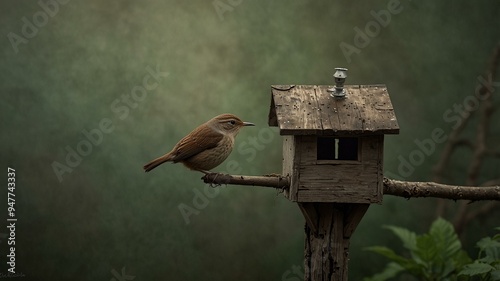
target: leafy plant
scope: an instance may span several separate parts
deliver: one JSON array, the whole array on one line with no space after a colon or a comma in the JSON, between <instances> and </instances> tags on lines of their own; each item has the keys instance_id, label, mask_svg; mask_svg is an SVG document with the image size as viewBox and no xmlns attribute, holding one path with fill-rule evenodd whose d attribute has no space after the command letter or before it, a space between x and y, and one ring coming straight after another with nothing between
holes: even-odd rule
<instances>
[{"instance_id":1,"label":"leafy plant","mask_svg":"<svg viewBox=\"0 0 500 281\"><path fill-rule=\"evenodd\" d=\"M366 281L374 281L389 280L404 274L412 276L419 280L500 280L500 234L493 237L482 238L477 244L480 250L478 259L473 261L462 248L461 244L453 227L448 221L438 217L432 224L428 233L418 235L404 228L393 226L385 226L402 241L403 247L410 252L407 256L396 254L392 249L382 246L376 246L368 247L367 250L377 253L391 260L383 271L363 280Z\"/></svg>"},{"instance_id":2,"label":"leafy plant","mask_svg":"<svg viewBox=\"0 0 500 281\"><path fill-rule=\"evenodd\" d=\"M464 275L470 277L478 277L482 280L500 280L500 233L492 237L486 237L480 240L476 245L480 250L478 255L478 259L472 263L465 265L463 269L459 273L460 276ZM500 228L496 228L496 230L500 230Z\"/></svg>"}]
</instances>

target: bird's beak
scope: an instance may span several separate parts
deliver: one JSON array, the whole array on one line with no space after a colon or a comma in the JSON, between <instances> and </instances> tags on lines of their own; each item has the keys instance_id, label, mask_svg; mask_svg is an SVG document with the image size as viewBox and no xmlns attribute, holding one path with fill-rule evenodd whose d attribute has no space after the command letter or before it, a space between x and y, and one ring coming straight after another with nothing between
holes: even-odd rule
<instances>
[{"instance_id":1,"label":"bird's beak","mask_svg":"<svg viewBox=\"0 0 500 281\"><path fill-rule=\"evenodd\" d=\"M243 126L254 126L256 125L250 122L243 122Z\"/></svg>"}]
</instances>

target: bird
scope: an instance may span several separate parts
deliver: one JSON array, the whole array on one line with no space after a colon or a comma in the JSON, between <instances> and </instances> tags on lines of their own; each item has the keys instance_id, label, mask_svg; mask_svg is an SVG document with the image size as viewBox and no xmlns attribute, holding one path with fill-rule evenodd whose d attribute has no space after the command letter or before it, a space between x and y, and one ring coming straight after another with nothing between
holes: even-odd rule
<instances>
[{"instance_id":1,"label":"bird","mask_svg":"<svg viewBox=\"0 0 500 281\"><path fill-rule=\"evenodd\" d=\"M238 117L233 114L226 113L217 116L199 126L183 138L174 146L172 150L164 155L153 160L143 166L144 171L148 172L152 170L165 162L182 163L189 169L209 174L212 169L220 165L230 154L234 146L234 140L240 129L246 126L256 126L252 123L248 122L244 122Z\"/></svg>"}]
</instances>

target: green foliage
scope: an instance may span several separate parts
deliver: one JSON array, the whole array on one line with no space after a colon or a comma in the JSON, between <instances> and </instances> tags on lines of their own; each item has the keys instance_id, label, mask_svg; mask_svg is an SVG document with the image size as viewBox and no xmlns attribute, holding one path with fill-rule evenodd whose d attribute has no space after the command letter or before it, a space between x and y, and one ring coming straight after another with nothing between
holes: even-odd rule
<instances>
[{"instance_id":1,"label":"green foliage","mask_svg":"<svg viewBox=\"0 0 500 281\"><path fill-rule=\"evenodd\" d=\"M408 257L397 254L392 250L386 247L378 246L368 247L367 250L381 255L391 260L391 261L382 272L369 278L365 278L365 281L371 281L388 280L397 276L403 273L407 273L421 280L466 280L465 276L459 277L459 275L469 275L484 273L487 269L476 267L470 268L470 271L460 271L468 268L472 261L463 249L458 237L450 223L442 218L439 218L432 223L428 233L418 235L406 229L394 226L384 226L388 229L402 241L403 247L409 251ZM483 244L488 244L486 239ZM495 260L495 255L490 258ZM481 248L481 252L486 251ZM493 250L488 250L489 254Z\"/></svg>"},{"instance_id":2,"label":"green foliage","mask_svg":"<svg viewBox=\"0 0 500 281\"><path fill-rule=\"evenodd\" d=\"M437 218L432 224L428 233L418 235L406 229L394 226L385 226L402 241L403 247L409 251L408 257L396 253L391 249L381 246L376 246L368 247L367 250L377 253L387 258L391 261L381 273L376 274L369 278L363 279L366 281L374 281L389 280L403 274L407 274L421 280L476 280L475 277L480 277L480 280L500 280L500 234L495 235L493 238L489 237L483 238L477 243L477 247L480 249L478 259L473 261L471 259L463 249L458 237L450 223L442 218Z\"/></svg>"},{"instance_id":3,"label":"green foliage","mask_svg":"<svg viewBox=\"0 0 500 281\"><path fill-rule=\"evenodd\" d=\"M486 237L480 240L476 245L480 250L478 255L478 259L471 263L466 265L458 274L461 275L471 277L478 277L482 280L500 280L500 234L498 234L492 237ZM500 230L500 227L495 229Z\"/></svg>"}]
</instances>

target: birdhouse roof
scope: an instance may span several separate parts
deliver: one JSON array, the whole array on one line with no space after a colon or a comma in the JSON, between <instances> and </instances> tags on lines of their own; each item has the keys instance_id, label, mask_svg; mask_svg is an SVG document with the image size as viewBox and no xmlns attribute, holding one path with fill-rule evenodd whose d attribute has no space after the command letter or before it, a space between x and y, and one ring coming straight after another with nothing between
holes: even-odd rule
<instances>
[{"instance_id":1,"label":"birdhouse roof","mask_svg":"<svg viewBox=\"0 0 500 281\"><path fill-rule=\"evenodd\" d=\"M328 89L333 86L321 85L274 85L272 89L272 96L269 117L269 126L279 126L281 135L329 135L333 136L383 134L399 134L399 127L390 98L385 85L345 85L346 98L331 97Z\"/></svg>"}]
</instances>

